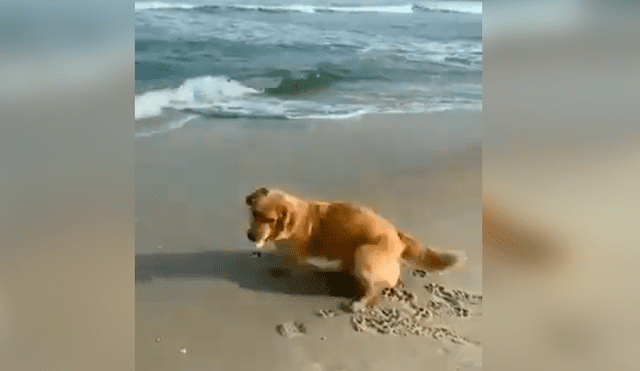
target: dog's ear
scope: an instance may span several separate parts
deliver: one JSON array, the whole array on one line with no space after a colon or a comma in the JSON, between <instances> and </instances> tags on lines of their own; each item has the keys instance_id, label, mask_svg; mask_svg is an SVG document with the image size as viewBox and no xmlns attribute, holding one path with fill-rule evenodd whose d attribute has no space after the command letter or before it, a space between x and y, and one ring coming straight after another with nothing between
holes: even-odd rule
<instances>
[{"instance_id":1,"label":"dog's ear","mask_svg":"<svg viewBox=\"0 0 640 371\"><path fill-rule=\"evenodd\" d=\"M252 206L254 202L258 197L265 196L269 193L267 189L263 187L256 190L251 194L246 197L245 201L247 205Z\"/></svg>"}]
</instances>

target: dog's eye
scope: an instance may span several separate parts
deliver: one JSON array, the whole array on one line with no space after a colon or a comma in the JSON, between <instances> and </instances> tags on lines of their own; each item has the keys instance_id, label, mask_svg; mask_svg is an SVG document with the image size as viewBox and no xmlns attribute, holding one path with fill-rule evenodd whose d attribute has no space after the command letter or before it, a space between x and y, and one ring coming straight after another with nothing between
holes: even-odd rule
<instances>
[{"instance_id":1,"label":"dog's eye","mask_svg":"<svg viewBox=\"0 0 640 371\"><path fill-rule=\"evenodd\" d=\"M272 218L268 218L264 215L259 213L260 212L253 211L252 214L255 219L266 223L271 223L276 221L276 219Z\"/></svg>"}]
</instances>

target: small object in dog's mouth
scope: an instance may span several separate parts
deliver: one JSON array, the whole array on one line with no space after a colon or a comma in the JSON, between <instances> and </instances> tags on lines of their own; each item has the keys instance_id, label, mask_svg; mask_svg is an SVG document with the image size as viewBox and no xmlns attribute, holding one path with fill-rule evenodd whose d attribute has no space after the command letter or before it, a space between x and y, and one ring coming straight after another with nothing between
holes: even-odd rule
<instances>
[{"instance_id":1,"label":"small object in dog's mouth","mask_svg":"<svg viewBox=\"0 0 640 371\"><path fill-rule=\"evenodd\" d=\"M186 348L182 347L180 350L181 353L186 354Z\"/></svg>"},{"instance_id":2,"label":"small object in dog's mouth","mask_svg":"<svg viewBox=\"0 0 640 371\"><path fill-rule=\"evenodd\" d=\"M258 249L262 247L264 245L264 241L261 241L256 243L256 248L258 248Z\"/></svg>"}]
</instances>

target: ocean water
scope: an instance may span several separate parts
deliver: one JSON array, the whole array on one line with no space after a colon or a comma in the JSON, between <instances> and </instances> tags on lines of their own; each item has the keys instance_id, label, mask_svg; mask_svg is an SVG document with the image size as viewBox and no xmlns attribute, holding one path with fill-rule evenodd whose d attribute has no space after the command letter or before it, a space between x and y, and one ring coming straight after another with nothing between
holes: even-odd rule
<instances>
[{"instance_id":1,"label":"ocean water","mask_svg":"<svg viewBox=\"0 0 640 371\"><path fill-rule=\"evenodd\" d=\"M482 3L478 1L442 1L413 3L386 1L342 3L326 0L302 0L293 2L189 0L180 3L158 2L135 2L136 92L135 103L136 137L166 132L184 125L194 118L292 119L353 117L366 113L413 113L460 109L480 110L482 94Z\"/></svg>"}]
</instances>

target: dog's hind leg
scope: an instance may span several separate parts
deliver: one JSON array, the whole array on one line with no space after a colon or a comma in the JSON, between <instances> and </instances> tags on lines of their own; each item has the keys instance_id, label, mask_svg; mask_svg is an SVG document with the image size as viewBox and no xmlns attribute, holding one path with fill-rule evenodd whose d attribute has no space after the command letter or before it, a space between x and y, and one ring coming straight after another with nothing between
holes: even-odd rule
<instances>
[{"instance_id":1,"label":"dog's hind leg","mask_svg":"<svg viewBox=\"0 0 640 371\"><path fill-rule=\"evenodd\" d=\"M385 282L378 282L368 281L363 284L364 288L364 293L363 297L359 301L359 305L366 307L372 307L378 304L380 298L380 294L382 289L387 286Z\"/></svg>"},{"instance_id":2,"label":"dog's hind leg","mask_svg":"<svg viewBox=\"0 0 640 371\"><path fill-rule=\"evenodd\" d=\"M370 307L378 303L382 288L397 286L400 274L400 262L396 257L392 256L381 246L373 246L365 245L360 248L356 254L355 266L354 272L361 284L363 289L363 296L360 300L360 304Z\"/></svg>"}]
</instances>

